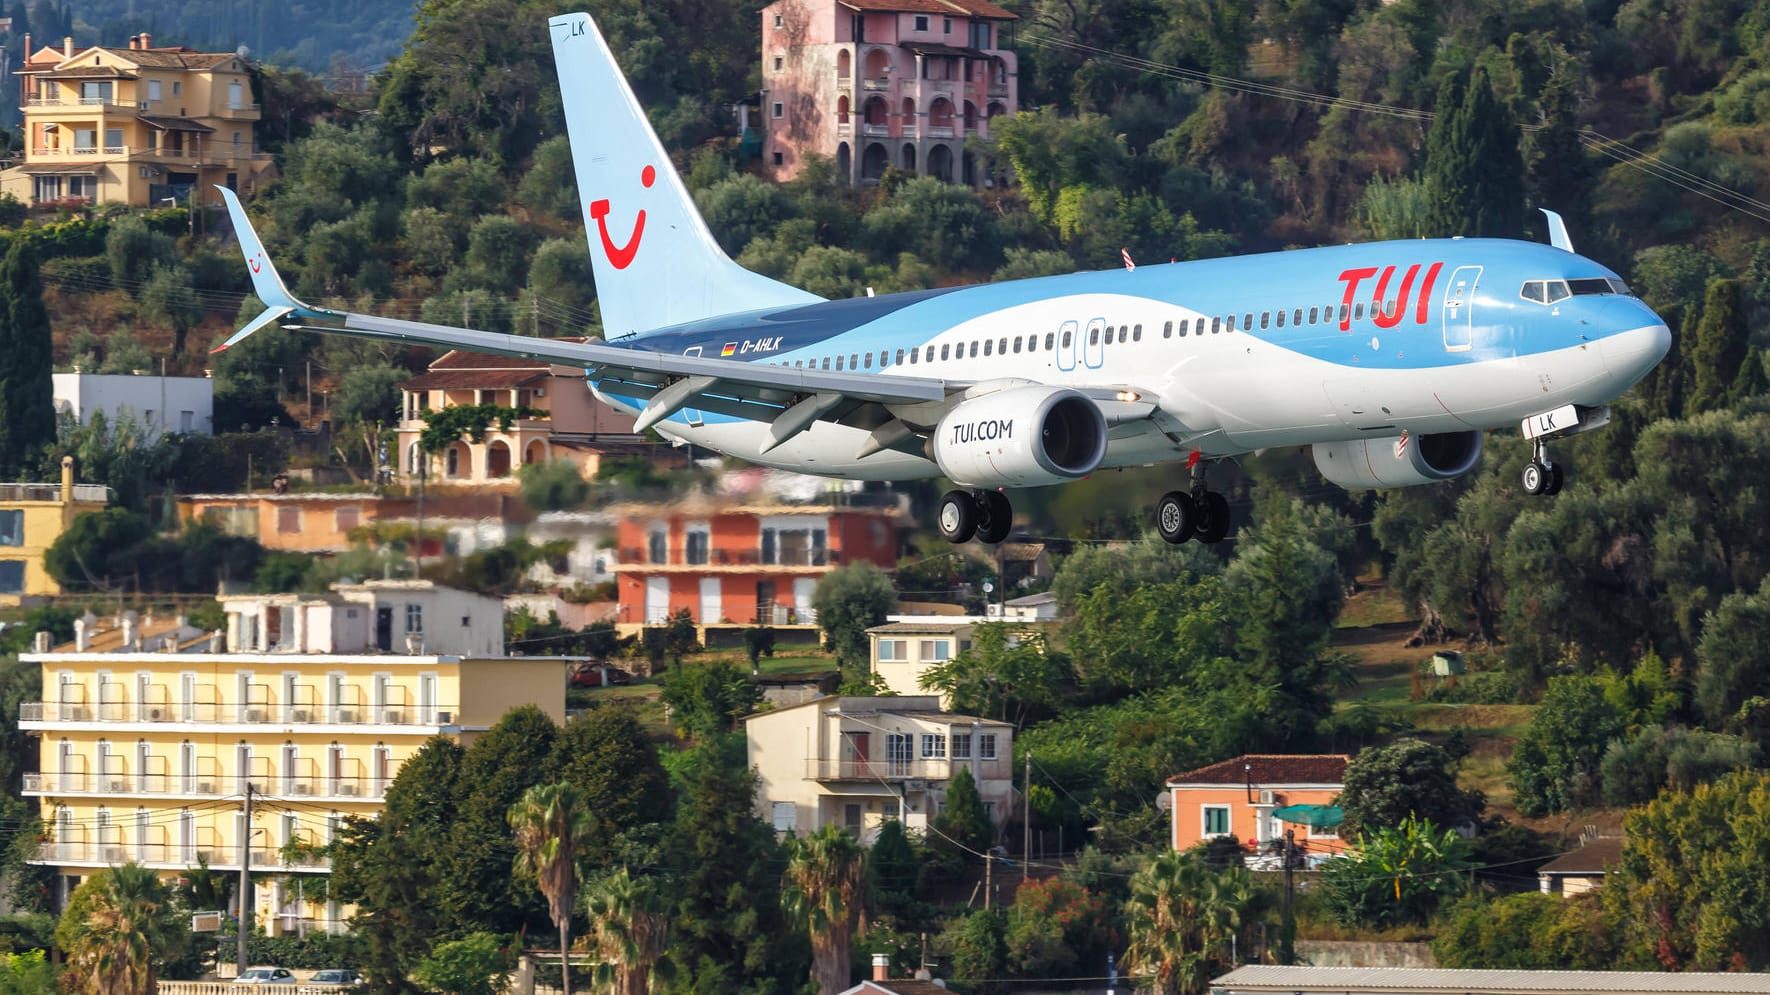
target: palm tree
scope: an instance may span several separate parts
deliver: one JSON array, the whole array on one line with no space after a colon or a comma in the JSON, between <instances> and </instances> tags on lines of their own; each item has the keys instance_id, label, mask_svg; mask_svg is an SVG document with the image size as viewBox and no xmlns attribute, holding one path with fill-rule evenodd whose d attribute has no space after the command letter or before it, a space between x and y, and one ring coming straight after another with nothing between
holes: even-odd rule
<instances>
[{"instance_id":1,"label":"palm tree","mask_svg":"<svg viewBox=\"0 0 1770 995\"><path fill-rule=\"evenodd\" d=\"M549 902L550 915L560 934L563 995L571 994L571 973L568 959L570 919L576 901L579 853L590 844L595 822L581 790L570 783L531 786L511 807L506 816L514 832L517 851L515 868L519 875L532 876Z\"/></svg>"},{"instance_id":2,"label":"palm tree","mask_svg":"<svg viewBox=\"0 0 1770 995\"><path fill-rule=\"evenodd\" d=\"M78 986L90 995L153 995L157 988L159 966L167 959L176 957L189 937L179 921L172 890L152 871L130 862L98 873L78 889L57 929L56 942L67 953L69 968Z\"/></svg>"},{"instance_id":3,"label":"palm tree","mask_svg":"<svg viewBox=\"0 0 1770 995\"><path fill-rule=\"evenodd\" d=\"M1151 976L1157 995L1205 992L1215 967L1229 952L1231 936L1239 934L1264 907L1264 897L1239 866L1216 872L1194 853L1165 852L1133 877L1127 909L1129 944L1124 960L1129 971Z\"/></svg>"},{"instance_id":4,"label":"palm tree","mask_svg":"<svg viewBox=\"0 0 1770 995\"><path fill-rule=\"evenodd\" d=\"M835 825L828 825L806 837L790 841L785 884L785 900L790 914L806 923L811 939L813 955L811 978L821 995L834 995L849 987L851 941L861 921L867 899L866 853L853 837Z\"/></svg>"},{"instance_id":5,"label":"palm tree","mask_svg":"<svg viewBox=\"0 0 1770 995\"><path fill-rule=\"evenodd\" d=\"M616 995L645 995L649 991L651 974L669 967L664 959L667 937L667 920L659 905L659 896L649 883L650 879L632 877L626 868L603 878L589 897L587 904L596 950L609 969L612 992Z\"/></svg>"}]
</instances>

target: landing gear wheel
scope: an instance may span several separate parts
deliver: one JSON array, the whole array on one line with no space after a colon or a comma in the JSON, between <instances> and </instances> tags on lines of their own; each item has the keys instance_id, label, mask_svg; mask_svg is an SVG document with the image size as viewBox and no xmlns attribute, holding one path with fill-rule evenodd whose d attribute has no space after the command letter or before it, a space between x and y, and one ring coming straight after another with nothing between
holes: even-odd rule
<instances>
[{"instance_id":1,"label":"landing gear wheel","mask_svg":"<svg viewBox=\"0 0 1770 995\"><path fill-rule=\"evenodd\" d=\"M981 542L994 545L1003 541L1011 531L1013 514L1011 504L1004 494L997 491L978 491L974 498L978 511L975 537Z\"/></svg>"},{"instance_id":2,"label":"landing gear wheel","mask_svg":"<svg viewBox=\"0 0 1770 995\"><path fill-rule=\"evenodd\" d=\"M1175 491L1163 495L1158 503L1156 516L1158 531L1163 539L1170 544L1181 544L1192 538L1196 530L1198 515L1191 496L1183 492Z\"/></svg>"},{"instance_id":3,"label":"landing gear wheel","mask_svg":"<svg viewBox=\"0 0 1770 995\"><path fill-rule=\"evenodd\" d=\"M971 495L963 491L953 490L943 496L937 516L937 526L943 538L950 543L957 544L968 541L977 530L979 514L978 505Z\"/></svg>"},{"instance_id":4,"label":"landing gear wheel","mask_svg":"<svg viewBox=\"0 0 1770 995\"><path fill-rule=\"evenodd\" d=\"M1560 492L1564 482L1564 476L1561 464L1556 463L1548 465L1549 475L1549 480L1543 492L1544 495L1552 496Z\"/></svg>"},{"instance_id":5,"label":"landing gear wheel","mask_svg":"<svg viewBox=\"0 0 1770 995\"><path fill-rule=\"evenodd\" d=\"M1524 467L1521 476L1521 484L1525 493L1532 496L1544 494L1550 482L1552 472L1546 466L1533 457Z\"/></svg>"},{"instance_id":6,"label":"landing gear wheel","mask_svg":"<svg viewBox=\"0 0 1770 995\"><path fill-rule=\"evenodd\" d=\"M1219 492L1206 492L1199 503L1200 509L1199 523L1197 529L1197 540L1204 544L1214 544L1222 541L1229 531L1231 516L1227 500Z\"/></svg>"}]
</instances>

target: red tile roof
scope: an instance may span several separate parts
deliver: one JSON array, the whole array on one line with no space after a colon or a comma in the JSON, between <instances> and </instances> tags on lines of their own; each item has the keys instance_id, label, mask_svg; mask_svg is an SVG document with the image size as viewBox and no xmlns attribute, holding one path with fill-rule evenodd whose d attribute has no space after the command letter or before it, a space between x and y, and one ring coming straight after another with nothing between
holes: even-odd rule
<instances>
[{"instance_id":1,"label":"red tile roof","mask_svg":"<svg viewBox=\"0 0 1770 995\"><path fill-rule=\"evenodd\" d=\"M1256 786L1278 784L1341 784L1350 759L1348 755L1255 755L1241 756L1171 777L1168 781L1169 786L1200 785L1242 785L1250 782Z\"/></svg>"},{"instance_id":2,"label":"red tile roof","mask_svg":"<svg viewBox=\"0 0 1770 995\"><path fill-rule=\"evenodd\" d=\"M545 379L548 375L548 368L543 365L537 368L509 369L459 369L427 372L400 384L401 390L474 389L510 389Z\"/></svg>"},{"instance_id":3,"label":"red tile roof","mask_svg":"<svg viewBox=\"0 0 1770 995\"><path fill-rule=\"evenodd\" d=\"M1538 867L1538 874L1586 876L1605 874L1609 868L1620 862L1625 841L1622 837L1599 837L1589 841L1578 849L1564 854Z\"/></svg>"},{"instance_id":4,"label":"red tile roof","mask_svg":"<svg viewBox=\"0 0 1770 995\"><path fill-rule=\"evenodd\" d=\"M451 350L430 364L429 370L473 369L477 370L494 369L550 369L553 364L540 360L508 356L478 353L461 350ZM549 341L582 343L587 340L582 337L553 338Z\"/></svg>"},{"instance_id":5,"label":"red tile roof","mask_svg":"<svg viewBox=\"0 0 1770 995\"><path fill-rule=\"evenodd\" d=\"M842 0L843 5L861 11L927 13L970 16L988 19L1009 20L1019 20L1017 15L987 0Z\"/></svg>"}]
</instances>

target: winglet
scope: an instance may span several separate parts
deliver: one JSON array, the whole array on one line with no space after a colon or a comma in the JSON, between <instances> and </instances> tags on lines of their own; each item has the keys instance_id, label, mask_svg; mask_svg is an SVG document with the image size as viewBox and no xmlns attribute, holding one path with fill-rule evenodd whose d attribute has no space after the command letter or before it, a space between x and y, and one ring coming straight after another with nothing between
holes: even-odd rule
<instances>
[{"instance_id":1,"label":"winglet","mask_svg":"<svg viewBox=\"0 0 1770 995\"><path fill-rule=\"evenodd\" d=\"M1545 209L1538 209L1546 216L1549 232L1550 242L1555 247L1571 253L1575 251L1564 221L1558 213Z\"/></svg>"},{"instance_id":2,"label":"winglet","mask_svg":"<svg viewBox=\"0 0 1770 995\"><path fill-rule=\"evenodd\" d=\"M266 310L211 352L221 352L264 327L296 312L317 313L294 297L288 290L270 260L255 230L249 221L237 196L231 189L217 185L217 189L224 201L253 281L255 293L266 306Z\"/></svg>"}]
</instances>

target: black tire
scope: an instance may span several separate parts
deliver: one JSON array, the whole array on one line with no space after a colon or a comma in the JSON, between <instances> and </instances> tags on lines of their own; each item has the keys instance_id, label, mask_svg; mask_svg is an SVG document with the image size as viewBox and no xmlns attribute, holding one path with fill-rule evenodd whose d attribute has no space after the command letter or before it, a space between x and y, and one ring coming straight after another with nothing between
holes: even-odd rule
<instances>
[{"instance_id":1,"label":"black tire","mask_svg":"<svg viewBox=\"0 0 1770 995\"><path fill-rule=\"evenodd\" d=\"M1208 492L1204 495L1197 535L1198 542L1209 545L1220 542L1227 536L1231 523L1231 515L1227 500L1219 492Z\"/></svg>"},{"instance_id":2,"label":"black tire","mask_svg":"<svg viewBox=\"0 0 1770 995\"><path fill-rule=\"evenodd\" d=\"M1156 522L1160 536L1169 544L1182 544L1192 538L1196 530L1198 515L1191 496L1184 492L1175 491L1164 494L1157 503Z\"/></svg>"},{"instance_id":3,"label":"black tire","mask_svg":"<svg viewBox=\"0 0 1770 995\"><path fill-rule=\"evenodd\" d=\"M975 537L982 543L994 545L1006 539L1012 529L1013 513L1011 502L999 491L980 491L976 496L978 515Z\"/></svg>"},{"instance_id":4,"label":"black tire","mask_svg":"<svg viewBox=\"0 0 1770 995\"><path fill-rule=\"evenodd\" d=\"M1534 496L1543 494L1549 483L1550 473L1545 466L1532 458L1524 467L1521 474L1521 485L1525 494Z\"/></svg>"},{"instance_id":5,"label":"black tire","mask_svg":"<svg viewBox=\"0 0 1770 995\"><path fill-rule=\"evenodd\" d=\"M1551 496L1560 493L1564 483L1564 474L1561 463L1554 463L1549 466L1549 480L1542 494Z\"/></svg>"},{"instance_id":6,"label":"black tire","mask_svg":"<svg viewBox=\"0 0 1770 995\"><path fill-rule=\"evenodd\" d=\"M937 528L944 539L953 544L963 543L972 538L977 529L979 514L976 502L968 492L956 490L947 492L943 497L937 515Z\"/></svg>"}]
</instances>

